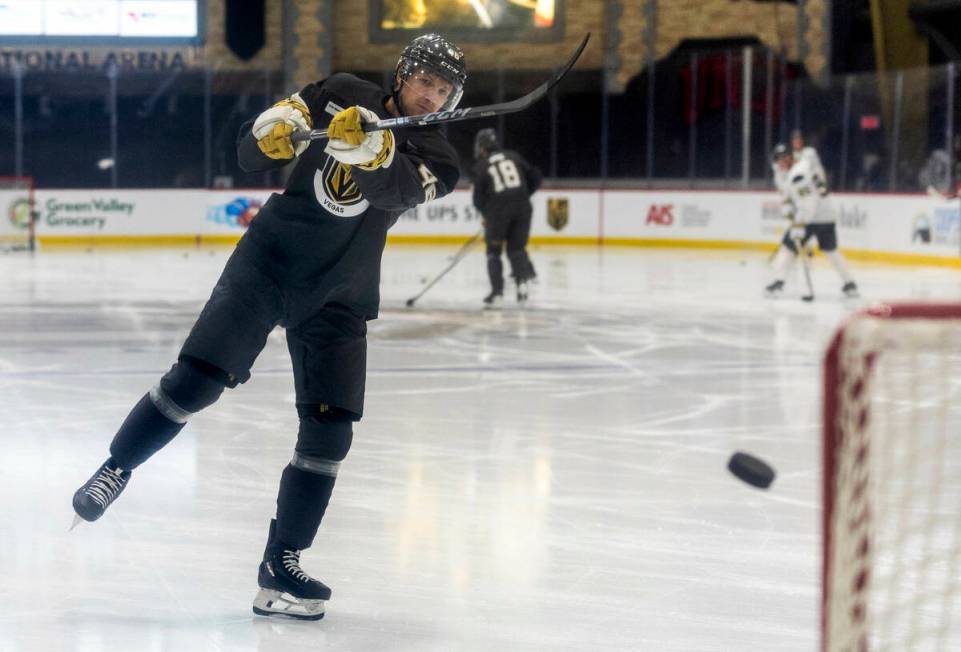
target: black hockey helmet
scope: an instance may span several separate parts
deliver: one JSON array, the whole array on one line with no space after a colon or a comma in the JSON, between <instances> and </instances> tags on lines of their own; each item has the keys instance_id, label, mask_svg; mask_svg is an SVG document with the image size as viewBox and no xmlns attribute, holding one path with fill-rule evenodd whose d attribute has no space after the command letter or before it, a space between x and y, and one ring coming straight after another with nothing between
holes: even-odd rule
<instances>
[{"instance_id":1,"label":"black hockey helmet","mask_svg":"<svg viewBox=\"0 0 961 652\"><path fill-rule=\"evenodd\" d=\"M424 70L438 75L454 87L454 89L440 110L452 110L460 101L467 76L466 62L462 50L446 38L436 33L431 33L416 37L405 47L400 56L396 67L393 91L395 96L399 90L399 83L407 80L419 70Z\"/></svg>"},{"instance_id":2,"label":"black hockey helmet","mask_svg":"<svg viewBox=\"0 0 961 652\"><path fill-rule=\"evenodd\" d=\"M474 153L475 159L479 159L486 153L490 153L498 148L498 143L496 131L492 128L486 128L478 131L475 136L474 145Z\"/></svg>"},{"instance_id":3,"label":"black hockey helmet","mask_svg":"<svg viewBox=\"0 0 961 652\"><path fill-rule=\"evenodd\" d=\"M771 155L771 163L777 164L781 160L792 155L791 151L784 143L778 143L774 148Z\"/></svg>"}]
</instances>

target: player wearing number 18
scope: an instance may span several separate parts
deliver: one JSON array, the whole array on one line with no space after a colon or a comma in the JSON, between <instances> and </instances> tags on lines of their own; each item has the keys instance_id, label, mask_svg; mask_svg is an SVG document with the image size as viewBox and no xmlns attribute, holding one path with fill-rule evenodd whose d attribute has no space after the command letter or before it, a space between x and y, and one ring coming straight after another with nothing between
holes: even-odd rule
<instances>
[{"instance_id":1,"label":"player wearing number 18","mask_svg":"<svg viewBox=\"0 0 961 652\"><path fill-rule=\"evenodd\" d=\"M496 308L502 300L504 288L503 268L501 256L505 246L517 292L517 301L522 304L528 300L528 283L537 276L526 249L530 233L532 209L530 197L540 186L542 179L540 171L531 165L518 153L500 148L494 129L482 129L476 134L474 149L476 162L474 170L473 204L483 216L487 255L487 267L492 290L484 300L485 308Z\"/></svg>"}]
</instances>

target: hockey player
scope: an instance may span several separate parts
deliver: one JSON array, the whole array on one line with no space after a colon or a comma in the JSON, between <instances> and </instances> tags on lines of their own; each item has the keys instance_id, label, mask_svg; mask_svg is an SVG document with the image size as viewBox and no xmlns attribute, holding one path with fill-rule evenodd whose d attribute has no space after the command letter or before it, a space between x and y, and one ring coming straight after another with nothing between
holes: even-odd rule
<instances>
[{"instance_id":1,"label":"hockey player","mask_svg":"<svg viewBox=\"0 0 961 652\"><path fill-rule=\"evenodd\" d=\"M454 108L461 96L467 72L462 51L442 36L431 34L415 38L401 53L389 91L351 75L340 73L306 87L261 113L242 127L237 144L240 167L254 173L295 163L283 194L272 194L238 244L172 368L133 408L110 444L110 457L75 494L72 504L79 518L96 521L128 485L132 471L172 440L195 413L215 402L224 390L249 380L252 365L274 326L283 325L292 362L299 428L292 458L280 477L275 519L270 522L266 548L258 572L259 590L252 609L260 615L280 614L310 620L322 618L331 589L302 571L299 553L312 544L327 507L340 466L352 443L352 426L363 414L366 367L366 321L378 317L380 263L387 233L403 211L450 192L460 176L457 158L442 129L431 127L402 131L379 130L364 134L362 123L393 116L420 114ZM292 133L326 126L330 135L326 144L293 143Z\"/></svg>"},{"instance_id":2,"label":"hockey player","mask_svg":"<svg viewBox=\"0 0 961 652\"><path fill-rule=\"evenodd\" d=\"M485 308L496 308L502 303L504 286L502 255L505 245L516 289L516 298L519 303L527 302L529 294L529 282L537 276L526 249L530 233L532 210L530 197L540 186L542 179L540 171L531 165L518 153L500 148L494 129L481 129L475 136L474 153L476 161L474 171L473 204L483 216L487 256L487 268L492 291L483 299Z\"/></svg>"},{"instance_id":3,"label":"hockey player","mask_svg":"<svg viewBox=\"0 0 961 652\"><path fill-rule=\"evenodd\" d=\"M805 145L803 134L799 129L794 129L791 134L791 146L795 160L803 160L808 162L815 176L819 183L823 184L822 194L827 194L827 176L824 168L816 149L811 146Z\"/></svg>"},{"instance_id":4,"label":"hockey player","mask_svg":"<svg viewBox=\"0 0 961 652\"><path fill-rule=\"evenodd\" d=\"M815 148L804 144L803 134L800 130L795 129L791 133L791 146L794 159L807 161L813 173L813 178L816 186L822 195L828 195L827 176L818 154ZM772 160L773 175L775 186L779 192L783 193L787 190L785 184L787 172L778 165L776 161Z\"/></svg>"},{"instance_id":5,"label":"hockey player","mask_svg":"<svg viewBox=\"0 0 961 652\"><path fill-rule=\"evenodd\" d=\"M779 144L772 155L772 161L782 176L781 187L783 198L782 210L791 223L784 236L773 263L775 278L765 289L768 296L776 296L783 291L786 273L810 238L815 237L821 250L832 264L843 281L842 292L849 297L857 297L858 290L837 247L836 221L837 209L810 159L798 158L783 145Z\"/></svg>"}]
</instances>

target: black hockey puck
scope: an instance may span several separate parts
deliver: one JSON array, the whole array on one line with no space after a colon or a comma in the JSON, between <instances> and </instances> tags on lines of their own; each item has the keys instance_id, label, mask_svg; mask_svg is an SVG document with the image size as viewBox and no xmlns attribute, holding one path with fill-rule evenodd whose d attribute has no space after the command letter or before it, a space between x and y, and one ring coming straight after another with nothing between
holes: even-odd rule
<instances>
[{"instance_id":1,"label":"black hockey puck","mask_svg":"<svg viewBox=\"0 0 961 652\"><path fill-rule=\"evenodd\" d=\"M758 458L744 452L735 452L728 461L728 470L741 480L757 488L766 489L771 485L775 477L775 471L771 466Z\"/></svg>"},{"instance_id":2,"label":"black hockey puck","mask_svg":"<svg viewBox=\"0 0 961 652\"><path fill-rule=\"evenodd\" d=\"M802 297L802 301L807 302L811 302L815 299L813 295L805 295L803 296Z\"/></svg>"}]
</instances>

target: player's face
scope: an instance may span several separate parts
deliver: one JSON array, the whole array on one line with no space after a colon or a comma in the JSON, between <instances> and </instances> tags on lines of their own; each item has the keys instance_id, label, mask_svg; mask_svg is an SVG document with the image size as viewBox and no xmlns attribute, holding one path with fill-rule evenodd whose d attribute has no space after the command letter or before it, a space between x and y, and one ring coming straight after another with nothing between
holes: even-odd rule
<instances>
[{"instance_id":1,"label":"player's face","mask_svg":"<svg viewBox=\"0 0 961 652\"><path fill-rule=\"evenodd\" d=\"M440 110L454 92L454 86L436 74L425 70L418 70L402 82L400 93L400 101L405 114L412 115L435 112Z\"/></svg>"},{"instance_id":2,"label":"player's face","mask_svg":"<svg viewBox=\"0 0 961 652\"><path fill-rule=\"evenodd\" d=\"M792 147L795 151L799 150L803 148L803 137L798 134L792 136Z\"/></svg>"}]
</instances>

